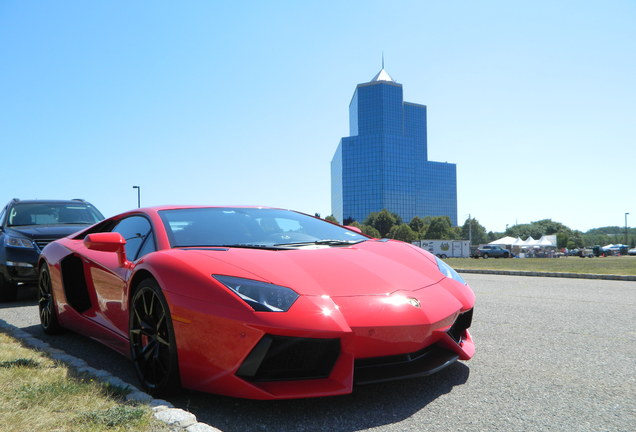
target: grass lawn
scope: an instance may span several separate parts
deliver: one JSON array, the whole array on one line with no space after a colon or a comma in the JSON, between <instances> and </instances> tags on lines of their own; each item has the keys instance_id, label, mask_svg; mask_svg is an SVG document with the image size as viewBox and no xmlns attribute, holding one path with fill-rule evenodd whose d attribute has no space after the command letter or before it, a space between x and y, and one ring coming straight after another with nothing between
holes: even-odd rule
<instances>
[{"instance_id":1,"label":"grass lawn","mask_svg":"<svg viewBox=\"0 0 636 432\"><path fill-rule=\"evenodd\" d=\"M625 275L636 275L636 256L617 256L615 257L593 258L567 257L557 258L516 258L510 259L498 258L480 259L466 258L449 258L444 261L456 269L477 269L546 272Z\"/></svg>"},{"instance_id":2,"label":"grass lawn","mask_svg":"<svg viewBox=\"0 0 636 432\"><path fill-rule=\"evenodd\" d=\"M18 341L4 333L0 333L0 429L4 432L41 431L72 432L145 432L170 431L168 426L154 418L150 406L125 403L127 390L110 386L89 377L79 376L60 362L55 361L39 352L23 347Z\"/></svg>"}]
</instances>

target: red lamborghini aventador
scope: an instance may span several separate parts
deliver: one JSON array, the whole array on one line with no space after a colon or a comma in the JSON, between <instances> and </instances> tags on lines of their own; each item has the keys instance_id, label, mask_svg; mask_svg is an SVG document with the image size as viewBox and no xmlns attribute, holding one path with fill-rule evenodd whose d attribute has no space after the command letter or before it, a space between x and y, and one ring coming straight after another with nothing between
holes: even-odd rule
<instances>
[{"instance_id":1,"label":"red lamborghini aventador","mask_svg":"<svg viewBox=\"0 0 636 432\"><path fill-rule=\"evenodd\" d=\"M131 358L143 387L155 395L166 394L181 387L238 397L260 399L315 397L350 393L356 384L423 376L474 355L474 344L469 332L475 295L459 274L443 262L420 248L399 241L369 238L352 229L299 213L275 208L166 206L134 210L108 219L73 235L51 243L44 249L39 264L39 312L44 332L54 333L66 328L88 336Z\"/></svg>"}]
</instances>

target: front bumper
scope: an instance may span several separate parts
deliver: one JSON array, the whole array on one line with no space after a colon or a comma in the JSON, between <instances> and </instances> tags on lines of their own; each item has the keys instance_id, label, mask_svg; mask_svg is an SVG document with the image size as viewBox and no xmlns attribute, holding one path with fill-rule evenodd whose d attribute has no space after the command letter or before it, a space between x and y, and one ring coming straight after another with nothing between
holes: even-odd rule
<instances>
[{"instance_id":1,"label":"front bumper","mask_svg":"<svg viewBox=\"0 0 636 432\"><path fill-rule=\"evenodd\" d=\"M417 308L410 305L390 306L376 297L329 298L325 297L301 297L290 311L285 313L259 312L244 320L194 313L189 306L185 311L176 306L172 312L179 352L182 385L191 389L251 399L281 399L331 396L351 393L353 385L412 378L432 374L460 360L468 360L474 355L475 347L468 329L472 321L473 293L461 302L443 287L432 287L418 298L426 308ZM179 303L178 299L172 297L172 304Z\"/></svg>"},{"instance_id":2,"label":"front bumper","mask_svg":"<svg viewBox=\"0 0 636 432\"><path fill-rule=\"evenodd\" d=\"M11 248L7 247L5 250L5 260L2 264L4 276L8 281L26 283L36 283L38 278L37 265L39 257L39 251L32 249Z\"/></svg>"}]
</instances>

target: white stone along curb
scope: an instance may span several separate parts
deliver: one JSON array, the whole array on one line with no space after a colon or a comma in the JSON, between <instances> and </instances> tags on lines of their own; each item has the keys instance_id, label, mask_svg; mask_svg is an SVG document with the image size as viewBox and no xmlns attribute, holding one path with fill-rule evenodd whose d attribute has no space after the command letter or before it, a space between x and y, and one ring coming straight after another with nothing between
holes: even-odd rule
<instances>
[{"instance_id":1,"label":"white stone along curb","mask_svg":"<svg viewBox=\"0 0 636 432\"><path fill-rule=\"evenodd\" d=\"M88 366L86 362L61 350L52 347L47 343L16 327L0 319L0 331L8 334L21 341L24 345L42 352L54 359L62 362L79 373L88 375L110 385L130 390L125 400L149 405L154 413L154 417L168 425L175 432L221 432L220 430L204 423L197 422L196 416L184 410L176 408L168 401L157 399L104 370L99 370Z\"/></svg>"}]
</instances>

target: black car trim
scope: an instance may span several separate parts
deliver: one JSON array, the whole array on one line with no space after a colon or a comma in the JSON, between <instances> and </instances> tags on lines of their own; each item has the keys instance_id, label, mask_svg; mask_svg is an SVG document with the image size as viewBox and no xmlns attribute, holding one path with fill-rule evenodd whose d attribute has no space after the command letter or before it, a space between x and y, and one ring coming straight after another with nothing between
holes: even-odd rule
<instances>
[{"instance_id":1,"label":"black car trim","mask_svg":"<svg viewBox=\"0 0 636 432\"><path fill-rule=\"evenodd\" d=\"M413 353L391 356L360 359L356 360L354 364L354 384L358 385L375 383L426 376L437 372L447 367L459 359L457 354L436 345L432 345Z\"/></svg>"},{"instance_id":2,"label":"black car trim","mask_svg":"<svg viewBox=\"0 0 636 432\"><path fill-rule=\"evenodd\" d=\"M68 301L71 306L81 314L92 307L87 287L82 259L76 255L69 255L61 261L61 267L63 283L65 294Z\"/></svg>"}]
</instances>

